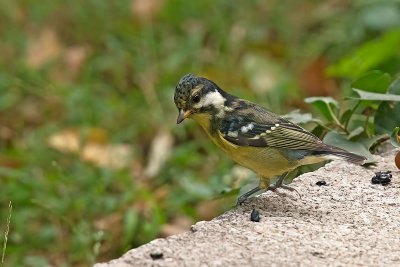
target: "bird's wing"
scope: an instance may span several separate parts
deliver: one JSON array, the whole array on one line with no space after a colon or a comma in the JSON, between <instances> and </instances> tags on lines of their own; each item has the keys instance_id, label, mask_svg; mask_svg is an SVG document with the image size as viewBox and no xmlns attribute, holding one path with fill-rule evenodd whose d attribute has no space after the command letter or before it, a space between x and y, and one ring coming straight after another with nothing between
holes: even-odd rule
<instances>
[{"instance_id":1,"label":"bird's wing","mask_svg":"<svg viewBox=\"0 0 400 267\"><path fill-rule=\"evenodd\" d=\"M322 141L312 134L300 127L274 114L276 117L268 117L268 121L266 121L261 118L256 118L253 116L228 116L223 120L221 122L219 129L221 136L226 140L238 146L267 147L297 149L310 150L319 148L323 145Z\"/></svg>"}]
</instances>

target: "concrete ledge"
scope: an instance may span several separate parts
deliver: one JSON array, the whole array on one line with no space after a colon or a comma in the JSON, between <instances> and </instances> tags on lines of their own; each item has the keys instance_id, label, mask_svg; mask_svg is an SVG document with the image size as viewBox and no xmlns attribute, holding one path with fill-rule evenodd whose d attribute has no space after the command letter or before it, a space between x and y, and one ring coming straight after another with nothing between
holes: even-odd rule
<instances>
[{"instance_id":1,"label":"concrete ledge","mask_svg":"<svg viewBox=\"0 0 400 267\"><path fill-rule=\"evenodd\" d=\"M162 239L157 239L136 249L132 249L120 258L109 262L95 265L95 267L160 266L309 266L352 266L356 265L371 266L400 266L400 172L394 164L394 150L376 157L378 165L365 168L338 161L330 163L315 172L305 174L297 178L292 184L301 194L301 198L295 193L280 190L279 194L268 192L208 222L203 221L195 224L189 232ZM392 170L392 182L386 186L370 184L374 172ZM253 208L259 210L261 219L259 223L250 221L250 214ZM162 259L152 260L150 253L163 253ZM314 183L320 180L326 180L327 186L318 186Z\"/></svg>"}]
</instances>

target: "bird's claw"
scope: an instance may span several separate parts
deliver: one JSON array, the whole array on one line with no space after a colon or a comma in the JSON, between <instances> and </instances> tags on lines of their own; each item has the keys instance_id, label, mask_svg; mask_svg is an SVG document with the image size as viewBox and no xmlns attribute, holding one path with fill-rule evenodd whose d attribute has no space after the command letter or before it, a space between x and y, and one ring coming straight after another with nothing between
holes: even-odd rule
<instances>
[{"instance_id":1,"label":"bird's claw","mask_svg":"<svg viewBox=\"0 0 400 267\"><path fill-rule=\"evenodd\" d=\"M292 187L285 185L282 184L278 185L274 184L276 185L272 185L267 189L273 191L274 191L275 193L276 189L280 188L293 192L293 191L297 193L299 196L301 200L301 195L298 191L298 190Z\"/></svg>"}]
</instances>

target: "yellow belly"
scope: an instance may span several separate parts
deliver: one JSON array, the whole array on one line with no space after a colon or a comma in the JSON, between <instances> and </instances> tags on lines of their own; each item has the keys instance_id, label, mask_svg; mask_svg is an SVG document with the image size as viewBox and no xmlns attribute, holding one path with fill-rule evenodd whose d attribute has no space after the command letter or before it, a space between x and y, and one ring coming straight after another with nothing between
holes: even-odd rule
<instances>
[{"instance_id":1,"label":"yellow belly","mask_svg":"<svg viewBox=\"0 0 400 267\"><path fill-rule=\"evenodd\" d=\"M210 137L220 148L223 151L228 155L236 162L241 165L253 171L261 177L266 177L271 178L277 175L279 175L292 170L299 166L299 164L292 162L288 160L282 155L278 149L272 148L238 146L231 143L222 138L222 136L215 137Z\"/></svg>"}]
</instances>

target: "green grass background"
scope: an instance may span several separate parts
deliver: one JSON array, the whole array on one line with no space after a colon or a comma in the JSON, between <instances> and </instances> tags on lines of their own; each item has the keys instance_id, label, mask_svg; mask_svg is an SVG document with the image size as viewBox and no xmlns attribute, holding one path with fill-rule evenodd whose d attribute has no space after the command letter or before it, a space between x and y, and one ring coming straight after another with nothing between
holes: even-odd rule
<instances>
[{"instance_id":1,"label":"green grass background","mask_svg":"<svg viewBox=\"0 0 400 267\"><path fill-rule=\"evenodd\" d=\"M305 96L330 95L340 100L350 81L362 71L378 68L393 74L400 65L398 58L391 55L358 70L359 64L342 72L337 68L334 77L326 74L326 70L363 44L400 27L400 10L398 1L347 0L251 1L212 0L196 1L172 0L124 0L118 1L96 0L79 1L43 0L0 0L0 242L7 226L9 200L13 202L13 208L4 266L84 266L118 257L128 250L156 238L183 231L196 221L213 218L233 205L238 186L254 175L235 165L209 141L198 125L191 121L176 126L177 111L173 102L175 84L184 74L195 73L211 79L227 91L265 106L278 113L285 113L297 108L304 110L309 108L302 100ZM113 155L110 151L123 143L129 151L120 167L110 167ZM72 135L72 140L62 136L60 142L67 148L77 141L78 149L56 149L49 145L49 137L66 132ZM86 159L82 153L88 143L101 148L92 156L103 164ZM149 175L149 162L155 162L156 171Z\"/></svg>"}]
</instances>

